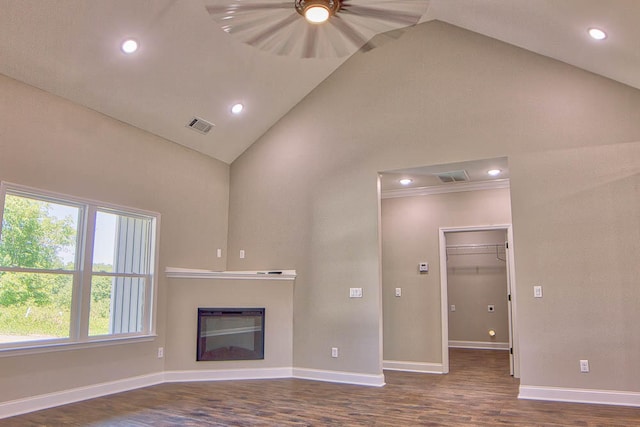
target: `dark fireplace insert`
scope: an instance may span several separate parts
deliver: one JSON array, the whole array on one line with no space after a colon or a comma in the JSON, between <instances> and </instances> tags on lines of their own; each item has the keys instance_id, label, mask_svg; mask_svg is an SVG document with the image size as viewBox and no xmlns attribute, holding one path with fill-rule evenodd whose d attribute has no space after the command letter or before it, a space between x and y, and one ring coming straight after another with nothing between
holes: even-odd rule
<instances>
[{"instance_id":1,"label":"dark fireplace insert","mask_svg":"<svg viewBox=\"0 0 640 427\"><path fill-rule=\"evenodd\" d=\"M265 308L198 308L197 361L251 360L264 359L264 330Z\"/></svg>"}]
</instances>

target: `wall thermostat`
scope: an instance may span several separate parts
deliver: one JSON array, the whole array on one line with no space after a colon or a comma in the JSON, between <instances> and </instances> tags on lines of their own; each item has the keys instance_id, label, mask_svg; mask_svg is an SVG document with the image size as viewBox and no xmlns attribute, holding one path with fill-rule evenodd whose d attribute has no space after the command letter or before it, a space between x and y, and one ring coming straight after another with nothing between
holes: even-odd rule
<instances>
[{"instance_id":1,"label":"wall thermostat","mask_svg":"<svg viewBox=\"0 0 640 427\"><path fill-rule=\"evenodd\" d=\"M419 264L419 272L424 273L428 272L429 267L427 262L422 262L420 263Z\"/></svg>"}]
</instances>

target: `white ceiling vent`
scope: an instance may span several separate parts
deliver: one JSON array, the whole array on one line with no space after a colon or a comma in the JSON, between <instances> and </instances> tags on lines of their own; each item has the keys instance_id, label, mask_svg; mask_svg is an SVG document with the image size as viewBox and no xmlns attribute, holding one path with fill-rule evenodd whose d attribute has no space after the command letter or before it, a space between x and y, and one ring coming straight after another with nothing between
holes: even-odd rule
<instances>
[{"instance_id":1,"label":"white ceiling vent","mask_svg":"<svg viewBox=\"0 0 640 427\"><path fill-rule=\"evenodd\" d=\"M444 183L467 182L469 181L469 176L465 170L460 170L456 171L453 171L441 173L434 174L440 181Z\"/></svg>"},{"instance_id":2,"label":"white ceiling vent","mask_svg":"<svg viewBox=\"0 0 640 427\"><path fill-rule=\"evenodd\" d=\"M204 134L208 134L211 128L215 125L203 119L197 117L193 117L186 126L200 133Z\"/></svg>"}]
</instances>

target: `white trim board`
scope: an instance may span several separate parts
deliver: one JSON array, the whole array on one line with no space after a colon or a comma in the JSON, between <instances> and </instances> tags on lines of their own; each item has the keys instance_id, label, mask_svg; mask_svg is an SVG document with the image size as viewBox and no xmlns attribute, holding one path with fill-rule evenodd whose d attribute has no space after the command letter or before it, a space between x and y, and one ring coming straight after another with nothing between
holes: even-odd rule
<instances>
[{"instance_id":1,"label":"white trim board","mask_svg":"<svg viewBox=\"0 0 640 427\"><path fill-rule=\"evenodd\" d=\"M449 348L477 349L482 350L509 350L509 342L493 342L471 341L463 341L449 340Z\"/></svg>"},{"instance_id":2,"label":"white trim board","mask_svg":"<svg viewBox=\"0 0 640 427\"><path fill-rule=\"evenodd\" d=\"M164 382L164 377L163 373L155 373L126 379L91 385L57 392L44 394L0 403L0 419L77 402L131 390L160 384Z\"/></svg>"},{"instance_id":3,"label":"white trim board","mask_svg":"<svg viewBox=\"0 0 640 427\"><path fill-rule=\"evenodd\" d=\"M518 398L526 400L537 400L580 403L640 407L640 392L629 392L606 390L578 389L551 387L532 386L520 385Z\"/></svg>"},{"instance_id":4,"label":"white trim board","mask_svg":"<svg viewBox=\"0 0 640 427\"><path fill-rule=\"evenodd\" d=\"M421 362L403 361L383 360L383 370L390 370L422 373L437 374L443 374L444 372L443 363L429 363Z\"/></svg>"},{"instance_id":5,"label":"white trim board","mask_svg":"<svg viewBox=\"0 0 640 427\"><path fill-rule=\"evenodd\" d=\"M385 386L384 375L375 375L336 371L330 371L284 367L274 368L210 370L193 370L167 371L104 383L97 384L0 403L0 419L14 416L113 394L165 383L178 382L216 381L294 378L357 385L380 387Z\"/></svg>"},{"instance_id":6,"label":"white trim board","mask_svg":"<svg viewBox=\"0 0 640 427\"><path fill-rule=\"evenodd\" d=\"M280 368L237 369L211 370L194 370L164 371L164 382L187 382L210 381L245 380L254 379L271 379L290 378L293 376L291 367L282 367Z\"/></svg>"},{"instance_id":7,"label":"white trim board","mask_svg":"<svg viewBox=\"0 0 640 427\"><path fill-rule=\"evenodd\" d=\"M293 378L309 380L313 380L345 384L381 387L385 386L385 379L383 374L377 375L356 373L340 371L321 370L302 368L293 368Z\"/></svg>"},{"instance_id":8,"label":"white trim board","mask_svg":"<svg viewBox=\"0 0 640 427\"><path fill-rule=\"evenodd\" d=\"M385 385L384 375L375 375L346 372L284 367L285 368L235 369L212 371L168 371L82 387L20 399L0 403L0 419L108 395L169 382L210 381L259 379L294 378L357 385L381 387ZM640 407L640 393L618 391L531 386L521 385L518 398L528 400L539 400ZM443 373L443 364L397 361L383 361L384 369L439 374Z\"/></svg>"}]
</instances>

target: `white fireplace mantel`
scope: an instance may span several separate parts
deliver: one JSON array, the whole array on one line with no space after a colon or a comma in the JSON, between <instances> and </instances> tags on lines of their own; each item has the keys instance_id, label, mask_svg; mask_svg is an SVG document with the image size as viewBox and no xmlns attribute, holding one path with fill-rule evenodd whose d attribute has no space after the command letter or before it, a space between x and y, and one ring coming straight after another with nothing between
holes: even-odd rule
<instances>
[{"instance_id":1,"label":"white fireplace mantel","mask_svg":"<svg viewBox=\"0 0 640 427\"><path fill-rule=\"evenodd\" d=\"M218 271L199 269L192 269L173 267L166 267L165 271L166 277L170 278L193 279L225 279L248 280L279 280L294 281L297 275L295 270L271 270L249 271Z\"/></svg>"}]
</instances>

